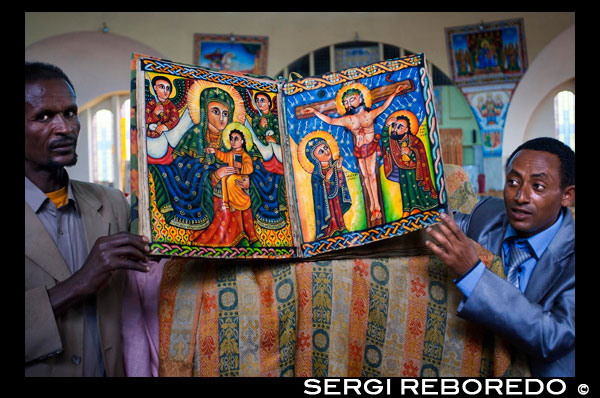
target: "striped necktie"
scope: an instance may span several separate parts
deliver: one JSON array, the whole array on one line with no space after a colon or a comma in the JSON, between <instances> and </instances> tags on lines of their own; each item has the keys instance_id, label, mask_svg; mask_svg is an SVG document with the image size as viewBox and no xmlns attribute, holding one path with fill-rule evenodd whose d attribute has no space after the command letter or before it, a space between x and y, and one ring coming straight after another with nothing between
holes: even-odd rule
<instances>
[{"instance_id":1,"label":"striped necktie","mask_svg":"<svg viewBox=\"0 0 600 398\"><path fill-rule=\"evenodd\" d=\"M523 249L516 246L516 242L512 242L509 252L509 256L507 268L507 275L506 280L513 285L519 289L519 271L520 265L531 257L530 251L526 248Z\"/></svg>"}]
</instances>

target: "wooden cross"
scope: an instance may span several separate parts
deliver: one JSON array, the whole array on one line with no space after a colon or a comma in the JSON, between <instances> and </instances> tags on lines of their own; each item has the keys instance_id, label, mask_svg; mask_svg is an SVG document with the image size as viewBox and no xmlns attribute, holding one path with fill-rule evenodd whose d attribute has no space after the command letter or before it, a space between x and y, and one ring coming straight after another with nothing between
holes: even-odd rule
<instances>
[{"instance_id":1,"label":"wooden cross","mask_svg":"<svg viewBox=\"0 0 600 398\"><path fill-rule=\"evenodd\" d=\"M372 103L376 103L385 99L395 90L398 85L403 86L403 90L397 95L403 95L415 90L413 80L407 79L389 85L377 87L371 90ZM337 112L335 101L335 98L328 100L302 105L295 108L296 118L300 120L305 118L312 117L313 113L304 114L303 112L307 107L311 107L323 114L328 114Z\"/></svg>"}]
</instances>

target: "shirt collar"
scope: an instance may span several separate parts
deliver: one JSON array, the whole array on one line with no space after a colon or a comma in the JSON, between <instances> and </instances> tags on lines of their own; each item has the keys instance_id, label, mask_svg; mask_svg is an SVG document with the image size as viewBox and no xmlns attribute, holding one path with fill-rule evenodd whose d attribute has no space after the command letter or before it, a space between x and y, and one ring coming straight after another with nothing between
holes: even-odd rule
<instances>
[{"instance_id":1,"label":"shirt collar","mask_svg":"<svg viewBox=\"0 0 600 398\"><path fill-rule=\"evenodd\" d=\"M35 213L37 213L46 201L50 201L47 195L30 180L25 176L25 199L26 203L30 206ZM71 182L67 173L68 202L74 204L77 209L77 203L74 196Z\"/></svg>"},{"instance_id":2,"label":"shirt collar","mask_svg":"<svg viewBox=\"0 0 600 398\"><path fill-rule=\"evenodd\" d=\"M552 226L526 239L517 239L517 234L513 227L509 224L508 228L504 236L504 243L509 239L513 239L521 241L526 241L529 245L537 259L539 259L550 243L562 225L563 215L563 211L561 210L558 218Z\"/></svg>"}]
</instances>

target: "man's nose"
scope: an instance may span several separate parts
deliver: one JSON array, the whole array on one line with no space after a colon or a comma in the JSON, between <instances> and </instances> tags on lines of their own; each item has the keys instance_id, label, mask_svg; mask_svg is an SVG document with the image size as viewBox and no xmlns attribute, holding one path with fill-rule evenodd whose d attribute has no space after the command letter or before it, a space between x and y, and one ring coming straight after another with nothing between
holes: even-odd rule
<instances>
[{"instance_id":1,"label":"man's nose","mask_svg":"<svg viewBox=\"0 0 600 398\"><path fill-rule=\"evenodd\" d=\"M60 114L56 114L54 118L53 119L52 127L54 131L59 132L63 132L67 133L71 130L71 126L69 122L67 120L64 115Z\"/></svg>"},{"instance_id":2,"label":"man's nose","mask_svg":"<svg viewBox=\"0 0 600 398\"><path fill-rule=\"evenodd\" d=\"M529 202L530 193L526 187L523 186L518 189L516 193L515 200L519 203L525 203Z\"/></svg>"},{"instance_id":3,"label":"man's nose","mask_svg":"<svg viewBox=\"0 0 600 398\"><path fill-rule=\"evenodd\" d=\"M62 134L66 135L73 134L77 135L76 123L68 119L64 114L58 114L54 116L52 123L52 131L55 133Z\"/></svg>"}]
</instances>

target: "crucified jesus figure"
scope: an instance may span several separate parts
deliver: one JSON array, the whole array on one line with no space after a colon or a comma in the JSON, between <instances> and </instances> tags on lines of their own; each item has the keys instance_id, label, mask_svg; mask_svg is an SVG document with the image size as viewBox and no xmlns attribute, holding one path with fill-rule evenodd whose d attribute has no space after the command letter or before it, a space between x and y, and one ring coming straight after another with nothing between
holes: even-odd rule
<instances>
[{"instance_id":1,"label":"crucified jesus figure","mask_svg":"<svg viewBox=\"0 0 600 398\"><path fill-rule=\"evenodd\" d=\"M347 112L343 116L336 118L330 117L310 107L304 108L303 113L308 114L313 114L326 123L347 128L352 133L354 145L354 154L357 159L360 173L364 182L369 200L370 221L380 221L382 216L377 186L377 155L381 155L379 144L380 134L375 133L374 120L389 107L394 97L399 93L405 90L404 86L398 85L381 106L374 109L367 108L362 92L358 89L352 88L347 90L342 97L342 103Z\"/></svg>"}]
</instances>

